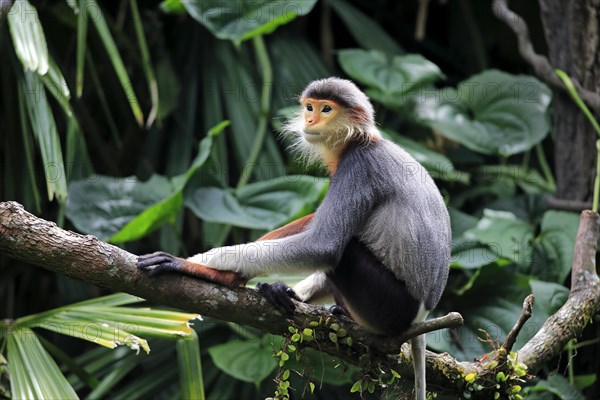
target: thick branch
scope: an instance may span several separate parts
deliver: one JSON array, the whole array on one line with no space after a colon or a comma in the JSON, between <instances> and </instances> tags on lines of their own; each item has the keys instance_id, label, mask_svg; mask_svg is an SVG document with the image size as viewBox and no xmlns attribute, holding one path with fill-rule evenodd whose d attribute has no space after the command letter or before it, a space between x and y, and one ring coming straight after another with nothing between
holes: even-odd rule
<instances>
[{"instance_id":1,"label":"thick branch","mask_svg":"<svg viewBox=\"0 0 600 400\"><path fill-rule=\"evenodd\" d=\"M535 336L519 350L519 360L528 366L530 372L535 373L551 358L559 354L570 339L578 337L584 328L594 315L600 311L600 284L596 269L596 254L599 235L599 226L600 216L595 212L587 210L581 213L580 222L574 251L571 288L568 300L555 314L549 317Z\"/></svg>"},{"instance_id":2,"label":"thick branch","mask_svg":"<svg viewBox=\"0 0 600 400\"><path fill-rule=\"evenodd\" d=\"M368 354L370 359L393 368L406 378L412 376L411 360L408 345L403 343L409 336L462 323L462 318L455 313L414 326L400 338L384 338L372 334L348 320L334 317L324 308L301 303L297 304L297 313L291 320L283 317L254 290L245 288L231 289L180 275L168 275L151 277L135 268L136 256L91 236L85 236L59 228L53 223L40 219L25 211L20 204L13 202L0 203L0 250L1 254L113 290L127 292L154 302L216 318L256 327L262 331L278 334L286 333L290 323L305 328L312 321L329 318L339 323L353 339L352 347L336 345L328 340L326 333L320 340L307 343L346 362L357 364L361 355ZM600 311L600 286L595 270L595 258L599 218L597 213L585 210L582 214L574 257L573 286L569 299L559 311L548 319L537 335L518 352L520 361L528 365L533 374L545 363L560 353L567 341L577 336L593 315ZM477 362L459 362L449 355L427 352L427 364L428 388L446 393L459 393L464 385L461 376L474 371L481 377L496 373Z\"/></svg>"},{"instance_id":3,"label":"thick branch","mask_svg":"<svg viewBox=\"0 0 600 400\"><path fill-rule=\"evenodd\" d=\"M537 76L546 83L555 88L566 92L565 86L555 73L553 67L547 58L535 52L529 36L529 30L523 18L518 15L508 8L507 4L507 0L493 0L492 9L496 17L502 21L517 35L519 51L524 60L528 62L534 69ZM587 90L574 77L570 77L579 95L587 104L592 109L597 113L600 113L600 94Z\"/></svg>"},{"instance_id":4,"label":"thick branch","mask_svg":"<svg viewBox=\"0 0 600 400\"><path fill-rule=\"evenodd\" d=\"M138 271L135 265L136 256L117 247L103 242L90 235L85 236L59 228L53 223L38 218L24 210L20 204L13 202L0 203L0 250L2 254L56 272L103 287L136 295L154 303L162 304L212 317L255 327L263 331L278 334L286 333L291 322L301 327L307 327L311 321L330 318L335 319L325 308L301 303L297 303L297 311L292 320L286 319L254 290L246 288L232 289L196 279L172 274L150 277L146 273ZM447 316L415 325L400 338L384 338L372 334L353 322L343 318L336 321L344 327L355 343L353 351L340 352L334 343L327 340L312 344L320 350L339 357L350 363L358 363L358 358L366 349L377 357L385 358L385 354L399 354L404 341L413 336L446 327L456 327L463 323L459 313L452 313Z\"/></svg>"}]
</instances>

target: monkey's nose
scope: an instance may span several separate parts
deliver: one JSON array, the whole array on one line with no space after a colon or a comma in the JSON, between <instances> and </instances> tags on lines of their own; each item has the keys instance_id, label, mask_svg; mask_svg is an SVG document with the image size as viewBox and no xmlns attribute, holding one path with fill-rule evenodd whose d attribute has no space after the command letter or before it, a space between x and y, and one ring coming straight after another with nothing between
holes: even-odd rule
<instances>
[{"instance_id":1,"label":"monkey's nose","mask_svg":"<svg viewBox=\"0 0 600 400\"><path fill-rule=\"evenodd\" d=\"M308 125L309 124L313 124L314 123L314 119L311 118L306 121Z\"/></svg>"}]
</instances>

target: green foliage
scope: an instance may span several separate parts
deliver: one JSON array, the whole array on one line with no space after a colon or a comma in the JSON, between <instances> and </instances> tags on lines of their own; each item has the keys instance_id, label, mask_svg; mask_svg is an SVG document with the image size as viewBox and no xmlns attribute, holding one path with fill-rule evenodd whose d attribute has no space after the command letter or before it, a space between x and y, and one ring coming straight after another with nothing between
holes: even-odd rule
<instances>
[{"instance_id":1,"label":"green foliage","mask_svg":"<svg viewBox=\"0 0 600 400\"><path fill-rule=\"evenodd\" d=\"M295 113L295 97L310 80L335 75L355 80L373 100L380 130L421 162L437 182L450 208L453 229L452 266L448 287L436 312L460 311L468 322L451 338L439 331L428 335L428 346L466 361L483 356L504 339L521 312L522 299L531 292L537 296L533 316L517 339L516 350L565 302L578 220L576 214L549 210L545 200L557 190L551 173L550 89L533 77L490 69L474 72L440 44L405 42L414 54L405 54L399 43L406 40L374 14L368 2L329 0L335 24L326 21L326 11L314 0L291 3L273 0L224 2L167 0L158 5L133 1L125 8L94 1L39 2L15 1L4 25L0 14L0 51L5 62L0 70L0 108L2 155L1 188L3 197L19 199L26 207L69 227L141 252L161 249L186 254L216 246L252 240L269 230L315 211L329 184L320 169L300 165L286 152L287 138L277 139L284 117ZM341 327L318 320L306 327L293 327L286 339L246 335L244 341L228 327L205 321L197 338L154 344L151 356L119 349L84 348L76 358L29 329L34 325L56 330L58 321L107 321L96 342L111 347L121 344L146 348L144 337L169 337L177 333L194 336L185 321L166 311L125 308L104 298L105 304L78 303L9 323L27 334L0 338L0 397L3 393L3 354L8 356L12 397L166 398L199 397L251 399L269 395L344 398L355 392L367 397L377 389L397 384L400 377L395 371L381 371L364 358L361 370L341 365L335 359L303 346L306 342L330 340L340 348L357 346ZM508 356L507 366L495 361L502 387L497 398L543 397L581 398L575 383L588 384L596 377L570 374L570 382L554 374L531 385L520 381L527 372ZM0 293L15 293L14 282L34 282L42 288L19 289L7 305L28 316L31 307L47 309L47 280L28 275L27 269L11 266L1 269ZM57 277L53 282L65 304L97 293ZM466 375L464 396L475 396L484 386L479 377ZM44 364L41 376L30 377L26 363ZM327 44L327 29L313 29L319 21L335 32L333 47ZM578 104L582 105L566 74L558 72ZM113 332L114 325L133 322L138 329ZM336 55L338 64L328 65L320 55ZM266 277L292 282L301 276ZM82 338L84 332L75 328L71 335ZM24 336L42 338L38 341L21 341Z\"/></svg>"},{"instance_id":2,"label":"green foliage","mask_svg":"<svg viewBox=\"0 0 600 400\"><path fill-rule=\"evenodd\" d=\"M221 223L241 227L257 229L274 229L294 219L304 216L315 209L318 201L323 197L328 185L326 180L305 176L287 176L280 178L246 185L237 190L212 187L198 188L186 201L186 205L201 219L208 222Z\"/></svg>"},{"instance_id":3,"label":"green foliage","mask_svg":"<svg viewBox=\"0 0 600 400\"><path fill-rule=\"evenodd\" d=\"M434 82L444 76L439 68L421 55L413 54L389 57L385 53L375 50L367 51L359 49L342 50L338 55L341 66L350 77L386 96L401 96L413 88Z\"/></svg>"},{"instance_id":4,"label":"green foliage","mask_svg":"<svg viewBox=\"0 0 600 400\"><path fill-rule=\"evenodd\" d=\"M273 372L277 365L277 361L273 357L271 347L269 343L269 337L265 336L261 341L234 341L211 347L208 351L212 358L215 365L227 373L236 378L246 382L258 384L266 378Z\"/></svg>"},{"instance_id":5,"label":"green foliage","mask_svg":"<svg viewBox=\"0 0 600 400\"><path fill-rule=\"evenodd\" d=\"M208 29L218 38L231 40L237 43L262 35L271 33L279 27L292 21L297 17L309 13L315 5L316 0L307 0L291 3L282 2L277 0L262 0L249 2L242 0L236 0L224 2L216 2L208 0L193 0L191 1L182 1L183 6L192 17Z\"/></svg>"},{"instance_id":6,"label":"green foliage","mask_svg":"<svg viewBox=\"0 0 600 400\"><path fill-rule=\"evenodd\" d=\"M143 299L125 294L116 294L81 302L40 313L20 318L14 321L5 321L0 324L0 349L7 349L8 368L11 375L11 392L15 398L79 398L74 390L48 352L58 353L58 357L65 361L67 356L32 330L34 328L47 330L85 340L112 349L123 344L138 352L140 348L149 353L150 349L147 341L138 335L172 339L193 334L188 322L192 319L197 318L198 314L187 314L171 311L153 310L146 308L125 308L121 306L142 302ZM110 388L110 381L116 379L121 368L117 368L109 380L97 381L92 382L94 398ZM72 360L67 362L74 371L79 367ZM136 365L128 362L127 373ZM182 368L190 364L184 360L181 364ZM79 374L86 374L80 369Z\"/></svg>"},{"instance_id":7,"label":"green foliage","mask_svg":"<svg viewBox=\"0 0 600 400\"><path fill-rule=\"evenodd\" d=\"M570 384L568 380L562 376L555 374L551 374L545 380L541 380L534 386L527 388L525 392L529 395L525 398L536 400L546 398L542 395L545 393L550 393L556 396L555 398L562 400L584 400L585 398L579 389Z\"/></svg>"},{"instance_id":8,"label":"green foliage","mask_svg":"<svg viewBox=\"0 0 600 400\"><path fill-rule=\"evenodd\" d=\"M492 154L505 157L529 150L544 139L550 131L550 126L547 111L551 98L551 93L548 87L531 76L516 76L495 70L488 70L461 82L456 89L443 89L432 93L426 92L420 93L420 101L415 111L420 122L438 131L447 138L457 141L471 150L485 154Z\"/></svg>"}]
</instances>

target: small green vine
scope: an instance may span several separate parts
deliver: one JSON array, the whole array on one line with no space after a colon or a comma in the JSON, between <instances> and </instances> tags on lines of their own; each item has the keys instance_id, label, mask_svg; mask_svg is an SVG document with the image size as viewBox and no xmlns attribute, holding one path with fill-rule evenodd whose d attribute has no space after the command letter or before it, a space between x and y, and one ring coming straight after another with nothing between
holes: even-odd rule
<instances>
[{"instance_id":1,"label":"small green vine","mask_svg":"<svg viewBox=\"0 0 600 400\"><path fill-rule=\"evenodd\" d=\"M293 324L288 327L289 334L284 335L284 341L280 349L276 351L275 355L279 361L280 369L275 379L277 386L274 398L284 400L289 399L290 384L289 379L291 372L285 365L293 354L298 362L302 357L302 350L301 345L305 342L330 340L335 346L337 351L349 350L353 348L354 342L348 331L337 322L331 322L331 318L319 318L319 321L311 321L306 329ZM398 372L379 363L374 364L370 358L369 353L360 355L359 364L361 371L359 379L355 381L351 387L350 392L360 394L373 393L378 389L384 389L395 383L401 377ZM307 390L313 393L315 389L315 383L308 381Z\"/></svg>"},{"instance_id":2,"label":"small green vine","mask_svg":"<svg viewBox=\"0 0 600 400\"><path fill-rule=\"evenodd\" d=\"M279 361L279 371L276 376L275 380L277 387L275 391L275 399L289 400L290 380L291 370L286 368L286 364L293 355L297 361L301 361L303 352L301 346L305 342L309 342L319 340L329 340L335 344L337 350L339 351L341 345L351 349L354 340L348 334L347 330L342 327L337 323L332 323L330 318L325 319L321 317L318 321L311 321L306 328L299 327L292 323L288 328L289 333L283 336L284 340L279 350L276 350L275 356ZM314 383L309 380L306 389L313 393L316 387Z\"/></svg>"},{"instance_id":3,"label":"small green vine","mask_svg":"<svg viewBox=\"0 0 600 400\"><path fill-rule=\"evenodd\" d=\"M518 362L517 354L513 352L507 354L505 348L500 348L494 352L496 355L495 359L485 365L485 369L492 373L480 377L474 372L462 375L465 385L462 398L467 399L478 398L478 393L484 391L488 392L493 390L493 400L503 399L510 400L524 400L521 394L522 388L521 384L524 382L527 375L527 367L525 364Z\"/></svg>"}]
</instances>

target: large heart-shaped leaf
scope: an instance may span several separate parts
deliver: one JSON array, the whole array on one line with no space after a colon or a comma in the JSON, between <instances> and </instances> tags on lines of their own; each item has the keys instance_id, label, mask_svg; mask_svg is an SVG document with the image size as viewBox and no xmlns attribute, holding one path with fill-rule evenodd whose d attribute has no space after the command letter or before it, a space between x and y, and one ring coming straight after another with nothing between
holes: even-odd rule
<instances>
[{"instance_id":1,"label":"large heart-shaped leaf","mask_svg":"<svg viewBox=\"0 0 600 400\"><path fill-rule=\"evenodd\" d=\"M73 182L68 190L70 195L66 215L80 231L93 234L104 240L115 242L123 242L138 239L148 234L165 222L173 221L183 204L183 189L189 180L208 158L213 144L213 138L229 125L229 121L224 121L210 130L206 138L201 141L198 154L185 174L170 179L156 175L146 182L140 182L134 177L125 178L95 177Z\"/></svg>"},{"instance_id":2,"label":"large heart-shaped leaf","mask_svg":"<svg viewBox=\"0 0 600 400\"><path fill-rule=\"evenodd\" d=\"M500 257L509 259L520 265L527 266L531 263L532 248L531 243L534 237L532 226L528 223L515 217L513 213L502 211L498 211L486 209L484 215L475 228L470 229L464 233L464 237L469 240L476 241L487 246Z\"/></svg>"},{"instance_id":3,"label":"large heart-shaped leaf","mask_svg":"<svg viewBox=\"0 0 600 400\"><path fill-rule=\"evenodd\" d=\"M281 25L285 25L299 16L309 14L317 0L306 0L291 2L276 0L233 0L217 2L210 0L183 0L182 4L190 15L204 26L218 38L231 40L238 43L256 36L271 33Z\"/></svg>"},{"instance_id":4,"label":"large heart-shaped leaf","mask_svg":"<svg viewBox=\"0 0 600 400\"><path fill-rule=\"evenodd\" d=\"M531 272L542 280L563 283L570 272L572 267L573 253L579 222L579 217L576 213L556 211L550 210L545 213L542 221L540 234L537 238L531 266Z\"/></svg>"},{"instance_id":5,"label":"large heart-shaped leaf","mask_svg":"<svg viewBox=\"0 0 600 400\"><path fill-rule=\"evenodd\" d=\"M435 178L455 182L469 183L469 174L461 171L456 171L451 161L444 155L436 152L413 140L388 129L382 130L383 135L399 145L405 150L427 169L430 174Z\"/></svg>"},{"instance_id":6,"label":"large heart-shaped leaf","mask_svg":"<svg viewBox=\"0 0 600 400\"><path fill-rule=\"evenodd\" d=\"M449 138L458 142L470 149L481 153L508 156L529 150L546 137L550 128L547 111L551 98L550 89L532 76L517 76L494 70L487 70L460 83L457 89L444 89L423 97L417 103L416 112L418 120Z\"/></svg>"},{"instance_id":7,"label":"large heart-shaped leaf","mask_svg":"<svg viewBox=\"0 0 600 400\"><path fill-rule=\"evenodd\" d=\"M444 76L437 66L420 55L412 54L391 57L380 51L374 50L349 49L340 51L338 57L342 69L352 78L384 95L392 95L399 96L411 91L415 88L435 81Z\"/></svg>"},{"instance_id":8,"label":"large heart-shaped leaf","mask_svg":"<svg viewBox=\"0 0 600 400\"><path fill-rule=\"evenodd\" d=\"M140 182L134 177L126 177L122 178L103 176L93 176L83 180L71 182L69 189L69 199L66 210L66 215L77 229L82 232L92 234L103 240L107 240L113 236L129 222L142 213L149 207L160 202L173 192L173 187L169 179L154 174L147 182Z\"/></svg>"},{"instance_id":9,"label":"large heart-shaped leaf","mask_svg":"<svg viewBox=\"0 0 600 400\"><path fill-rule=\"evenodd\" d=\"M286 176L276 179L247 185L237 190L211 187L197 189L190 197L186 199L186 204L197 216L205 221L255 229L273 229L293 219L313 211L316 203L323 195L327 187L327 180L308 176Z\"/></svg>"},{"instance_id":10,"label":"large heart-shaped leaf","mask_svg":"<svg viewBox=\"0 0 600 400\"><path fill-rule=\"evenodd\" d=\"M277 362L273 355L271 347L263 343L255 341L235 341L214 346L208 349L208 351L215 365L228 374L242 381L258 384L272 373L277 366Z\"/></svg>"}]
</instances>

